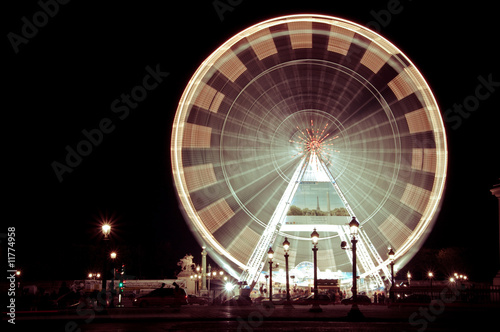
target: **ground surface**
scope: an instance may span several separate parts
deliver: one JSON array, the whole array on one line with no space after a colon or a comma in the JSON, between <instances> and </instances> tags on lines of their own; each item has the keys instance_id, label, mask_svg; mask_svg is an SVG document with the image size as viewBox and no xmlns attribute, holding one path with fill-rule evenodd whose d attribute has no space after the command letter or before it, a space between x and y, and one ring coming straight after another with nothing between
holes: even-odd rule
<instances>
[{"instance_id":1,"label":"ground surface","mask_svg":"<svg viewBox=\"0 0 500 332\"><path fill-rule=\"evenodd\" d=\"M73 331L118 331L122 332L135 331L242 331L327 331L331 330L340 331L468 331L488 326L497 320L500 313L500 306L448 305L443 307L437 303L430 305L423 305L399 307L375 306L360 306L364 319L354 320L349 317L350 306L338 305L322 306L322 313L309 313L310 306L296 306L291 310L278 305L271 309L260 306L240 307L204 306L184 306L179 309L165 307L157 308L116 308L98 312L88 309L73 311L16 313L16 325L8 324L12 328L24 331L30 330ZM7 323L4 314L3 323Z\"/></svg>"}]
</instances>

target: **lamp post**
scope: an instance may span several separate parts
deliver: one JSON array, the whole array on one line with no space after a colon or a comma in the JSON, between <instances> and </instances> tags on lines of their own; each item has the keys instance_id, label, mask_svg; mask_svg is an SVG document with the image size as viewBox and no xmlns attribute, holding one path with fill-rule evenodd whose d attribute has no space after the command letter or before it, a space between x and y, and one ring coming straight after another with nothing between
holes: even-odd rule
<instances>
[{"instance_id":1,"label":"lamp post","mask_svg":"<svg viewBox=\"0 0 500 332\"><path fill-rule=\"evenodd\" d=\"M101 299L101 303L103 307L106 307L106 285L107 279L106 281L107 265L107 257L105 256L104 258L102 276L102 281L101 292L102 294ZM102 233L103 233L104 247L105 254L108 250L109 237L111 230L111 226L107 223L103 223L101 227Z\"/></svg>"},{"instance_id":2,"label":"lamp post","mask_svg":"<svg viewBox=\"0 0 500 332\"><path fill-rule=\"evenodd\" d=\"M268 252L269 264L269 296L270 306L273 306L272 299L272 278L273 260L274 252L272 249L272 247L270 247ZM276 267L278 266L277 264Z\"/></svg>"},{"instance_id":3,"label":"lamp post","mask_svg":"<svg viewBox=\"0 0 500 332\"><path fill-rule=\"evenodd\" d=\"M390 248L388 255L389 257L391 269L391 284L390 295L391 301L395 302L394 301L394 296L393 287L395 282L394 275L394 266L395 254L392 248Z\"/></svg>"},{"instance_id":4,"label":"lamp post","mask_svg":"<svg viewBox=\"0 0 500 332\"><path fill-rule=\"evenodd\" d=\"M265 275L265 280L266 278L265 285L264 291L266 291L263 293L267 293L267 289L268 285L267 282L269 278L269 275Z\"/></svg>"},{"instance_id":5,"label":"lamp post","mask_svg":"<svg viewBox=\"0 0 500 332\"><path fill-rule=\"evenodd\" d=\"M110 306L113 307L114 305L114 298L115 294L114 281L116 279L115 260L117 256L117 254L116 252L112 252L111 251L110 256L112 262L113 274L113 278L111 281L110 287L111 289L111 299Z\"/></svg>"},{"instance_id":6,"label":"lamp post","mask_svg":"<svg viewBox=\"0 0 500 332\"><path fill-rule=\"evenodd\" d=\"M429 271L428 274L428 276L430 280L430 285L431 301L433 297L432 283L432 280L434 276L432 271Z\"/></svg>"},{"instance_id":7,"label":"lamp post","mask_svg":"<svg viewBox=\"0 0 500 332\"><path fill-rule=\"evenodd\" d=\"M407 272L408 287L410 287L411 275L410 271Z\"/></svg>"},{"instance_id":8,"label":"lamp post","mask_svg":"<svg viewBox=\"0 0 500 332\"><path fill-rule=\"evenodd\" d=\"M359 309L357 302L358 301L357 296L357 261L356 250L357 250L356 246L358 241L357 238L359 227L359 223L353 215L351 222L349 224L350 233L351 237L352 249L353 274L352 289L352 295L353 303L350 310L348 314L348 318L352 320L363 320L364 316ZM345 243L342 244L345 245Z\"/></svg>"},{"instance_id":9,"label":"lamp post","mask_svg":"<svg viewBox=\"0 0 500 332\"><path fill-rule=\"evenodd\" d=\"M314 282L314 296L313 305L310 309L309 311L312 312L322 312L322 308L319 306L318 301L318 295L317 274L317 250L318 252L317 244L319 239L319 235L315 228L311 234L311 237L313 245L312 252L313 250L313 266L314 272L313 270Z\"/></svg>"},{"instance_id":10,"label":"lamp post","mask_svg":"<svg viewBox=\"0 0 500 332\"><path fill-rule=\"evenodd\" d=\"M201 295L204 296L208 295L207 294L206 281L206 258L207 254L206 247L204 246L201 248L203 249L201 253L202 257L202 272L201 270L202 280Z\"/></svg>"},{"instance_id":11,"label":"lamp post","mask_svg":"<svg viewBox=\"0 0 500 332\"><path fill-rule=\"evenodd\" d=\"M16 278L16 285L17 287L16 292L19 293L21 288L20 289L21 283L21 270L16 270L15 274Z\"/></svg>"},{"instance_id":12,"label":"lamp post","mask_svg":"<svg viewBox=\"0 0 500 332\"><path fill-rule=\"evenodd\" d=\"M284 257L285 257L286 277L286 301L284 307L287 308L293 308L293 305L291 304L290 297L289 273L288 259L289 257L288 251L290 247L290 244L287 238L285 236L285 241L283 242L283 246L285 253Z\"/></svg>"},{"instance_id":13,"label":"lamp post","mask_svg":"<svg viewBox=\"0 0 500 332\"><path fill-rule=\"evenodd\" d=\"M208 279L208 296L210 300L210 294L211 278L211 266L209 263L208 268L208 275L207 273Z\"/></svg>"},{"instance_id":14,"label":"lamp post","mask_svg":"<svg viewBox=\"0 0 500 332\"><path fill-rule=\"evenodd\" d=\"M359 222L357 221L355 217L354 216L349 224L350 232L350 233L352 237L351 241L352 245L353 259L353 289L352 287L353 299L355 305L357 301L357 263L356 246L358 241L356 237L358 230L359 226Z\"/></svg>"}]
</instances>

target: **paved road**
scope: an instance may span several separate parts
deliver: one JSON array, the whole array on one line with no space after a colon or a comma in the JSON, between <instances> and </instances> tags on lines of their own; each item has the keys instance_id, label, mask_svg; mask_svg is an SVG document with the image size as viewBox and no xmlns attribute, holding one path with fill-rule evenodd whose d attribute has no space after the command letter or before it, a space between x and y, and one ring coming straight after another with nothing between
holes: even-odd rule
<instances>
[{"instance_id":1,"label":"paved road","mask_svg":"<svg viewBox=\"0 0 500 332\"><path fill-rule=\"evenodd\" d=\"M58 312L39 314L30 313L26 314L19 313L16 318L16 329L25 331L34 329L56 331L118 331L122 332L135 331L256 331L328 331L332 330L341 331L467 331L485 328L499 319L500 307L451 305L444 307L433 305L389 308L385 306L360 306L365 319L361 321L351 321L348 317L350 306L337 305L323 306L323 313L311 313L308 306L297 306L293 309L286 309L281 306L266 308L261 306L243 307L184 306L179 309L167 308L132 308L110 309L99 313L88 309L78 312Z\"/></svg>"}]
</instances>

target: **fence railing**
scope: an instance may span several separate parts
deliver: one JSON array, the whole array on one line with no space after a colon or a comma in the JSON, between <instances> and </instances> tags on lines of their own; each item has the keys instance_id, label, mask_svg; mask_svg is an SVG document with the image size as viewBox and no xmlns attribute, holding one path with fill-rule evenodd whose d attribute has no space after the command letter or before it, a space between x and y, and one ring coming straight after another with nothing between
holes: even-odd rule
<instances>
[{"instance_id":1,"label":"fence railing","mask_svg":"<svg viewBox=\"0 0 500 332\"><path fill-rule=\"evenodd\" d=\"M429 287L419 286L411 287L394 287L392 290L395 302L402 302L412 294L412 298L418 299L425 298L427 295L431 300L436 299L451 299L453 300L446 303L493 303L500 304L500 286L482 285L469 285L451 284L447 286Z\"/></svg>"}]
</instances>

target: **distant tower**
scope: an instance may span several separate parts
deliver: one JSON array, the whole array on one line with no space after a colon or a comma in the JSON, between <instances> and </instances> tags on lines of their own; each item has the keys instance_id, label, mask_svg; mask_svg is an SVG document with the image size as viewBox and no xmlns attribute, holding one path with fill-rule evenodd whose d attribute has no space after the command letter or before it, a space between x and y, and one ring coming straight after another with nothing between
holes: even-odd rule
<instances>
[{"instance_id":1,"label":"distant tower","mask_svg":"<svg viewBox=\"0 0 500 332\"><path fill-rule=\"evenodd\" d=\"M331 216L329 215L331 215L330 208L330 201L329 190L327 193L327 215Z\"/></svg>"},{"instance_id":2,"label":"distant tower","mask_svg":"<svg viewBox=\"0 0 500 332\"><path fill-rule=\"evenodd\" d=\"M319 196L317 196L317 211L320 211L319 198Z\"/></svg>"}]
</instances>

